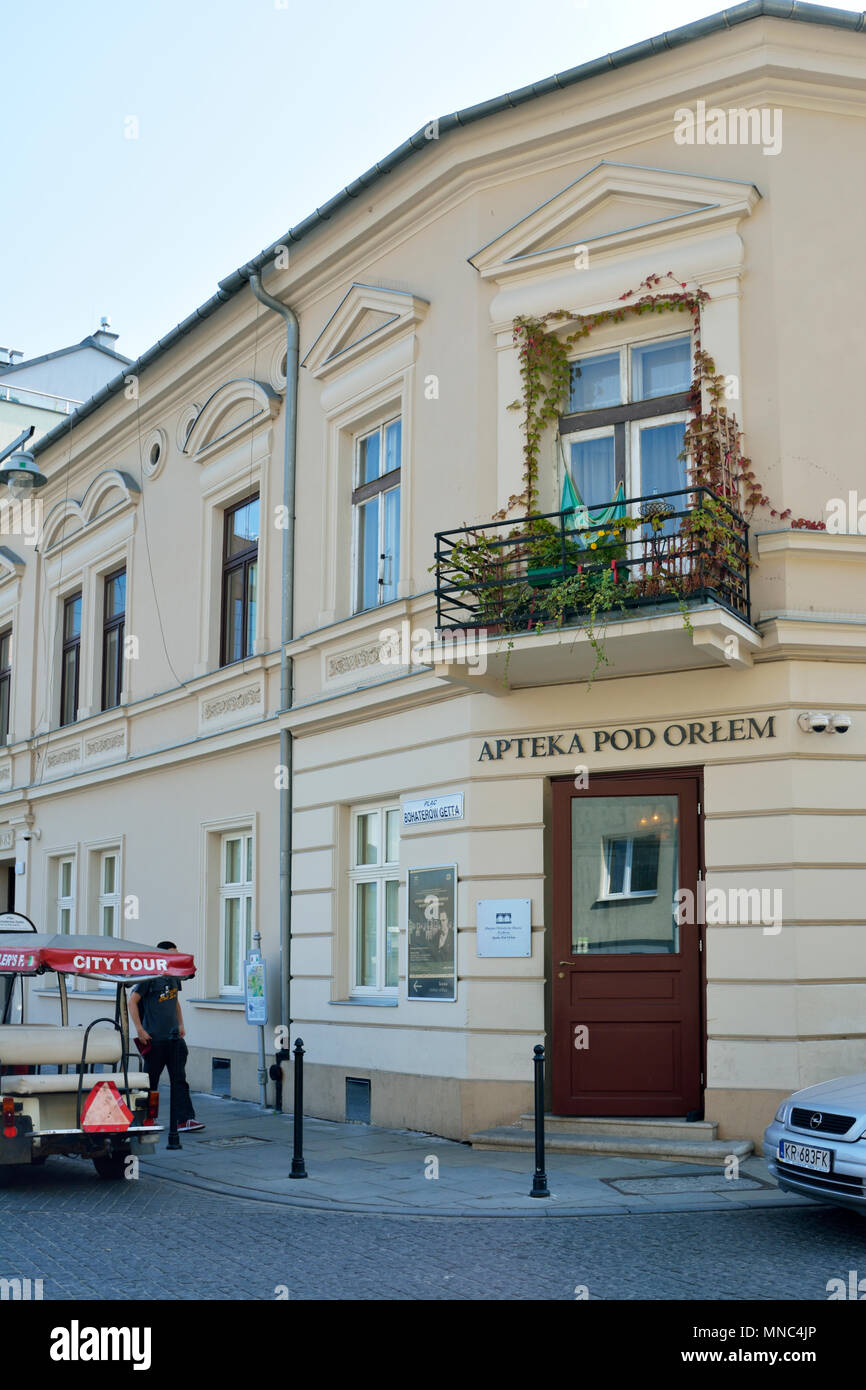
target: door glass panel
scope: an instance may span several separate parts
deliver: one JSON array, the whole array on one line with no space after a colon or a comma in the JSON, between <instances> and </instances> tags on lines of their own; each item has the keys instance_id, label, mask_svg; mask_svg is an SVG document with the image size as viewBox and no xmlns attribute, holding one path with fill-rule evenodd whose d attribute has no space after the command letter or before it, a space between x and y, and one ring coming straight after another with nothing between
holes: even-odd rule
<instances>
[{"instance_id":1,"label":"door glass panel","mask_svg":"<svg viewBox=\"0 0 866 1390\"><path fill-rule=\"evenodd\" d=\"M621 403L620 364L620 352L579 360L571 365L571 374L569 412L574 413L586 410L610 407Z\"/></svg>"},{"instance_id":2,"label":"door glass panel","mask_svg":"<svg viewBox=\"0 0 866 1390\"><path fill-rule=\"evenodd\" d=\"M614 436L612 431L608 436L573 440L571 444L571 472L575 488L582 503L589 508L608 506L614 497L615 481Z\"/></svg>"},{"instance_id":3,"label":"door glass panel","mask_svg":"<svg viewBox=\"0 0 866 1390\"><path fill-rule=\"evenodd\" d=\"M572 851L572 953L577 954L671 954L679 951L679 934L674 915L674 898L678 885L678 797L669 795L574 798L571 803Z\"/></svg>"},{"instance_id":4,"label":"door glass panel","mask_svg":"<svg viewBox=\"0 0 866 1390\"><path fill-rule=\"evenodd\" d=\"M639 431L640 465L639 496L664 499L672 511L679 512L686 510L689 498L681 491L687 486L685 460L681 457L684 447L685 422L677 421L660 425L641 427ZM679 532L680 518L665 520L660 528L643 527L645 537L651 542L655 539L654 552L663 552L662 535L670 536Z\"/></svg>"}]
</instances>

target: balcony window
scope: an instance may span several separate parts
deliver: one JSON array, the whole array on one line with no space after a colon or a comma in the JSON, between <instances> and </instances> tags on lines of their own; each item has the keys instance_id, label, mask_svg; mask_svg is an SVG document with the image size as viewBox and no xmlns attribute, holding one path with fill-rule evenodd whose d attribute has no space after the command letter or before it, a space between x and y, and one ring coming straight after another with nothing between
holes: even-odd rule
<instances>
[{"instance_id":1,"label":"balcony window","mask_svg":"<svg viewBox=\"0 0 866 1390\"><path fill-rule=\"evenodd\" d=\"M609 506L620 486L623 494L636 499L662 499L686 487L685 461L681 458L684 432L689 412L692 365L690 336L683 335L582 358L572 364L569 413L561 419L561 433L566 463L579 500L589 508Z\"/></svg>"}]
</instances>

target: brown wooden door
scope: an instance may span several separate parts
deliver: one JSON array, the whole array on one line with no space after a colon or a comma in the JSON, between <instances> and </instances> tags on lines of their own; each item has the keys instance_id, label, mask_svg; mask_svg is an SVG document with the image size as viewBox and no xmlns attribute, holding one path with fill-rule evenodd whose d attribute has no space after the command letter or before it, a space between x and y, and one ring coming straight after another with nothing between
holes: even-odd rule
<instances>
[{"instance_id":1,"label":"brown wooden door","mask_svg":"<svg viewBox=\"0 0 866 1390\"><path fill-rule=\"evenodd\" d=\"M553 782L553 906L552 1003L553 1103L556 1114L600 1116L683 1116L701 1108L702 1032L700 926L675 923L674 895L678 888L691 889L696 904L699 863L699 773L677 772L648 775L592 775L585 790L576 790L571 779Z\"/></svg>"}]
</instances>

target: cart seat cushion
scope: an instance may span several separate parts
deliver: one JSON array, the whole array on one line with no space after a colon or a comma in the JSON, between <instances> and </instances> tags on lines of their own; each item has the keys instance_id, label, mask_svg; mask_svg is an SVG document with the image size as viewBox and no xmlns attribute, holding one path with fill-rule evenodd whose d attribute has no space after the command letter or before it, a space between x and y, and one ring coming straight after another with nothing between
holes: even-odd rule
<instances>
[{"instance_id":1,"label":"cart seat cushion","mask_svg":"<svg viewBox=\"0 0 866 1390\"><path fill-rule=\"evenodd\" d=\"M69 1026L21 1025L0 1025L0 1066L23 1065L80 1064L85 1031L83 1027ZM122 1049L120 1032L107 1025L96 1025L88 1036L86 1063L115 1063L121 1061Z\"/></svg>"},{"instance_id":2,"label":"cart seat cushion","mask_svg":"<svg viewBox=\"0 0 866 1390\"><path fill-rule=\"evenodd\" d=\"M82 1090L87 1091L104 1081L113 1081L122 1095L124 1087L123 1072L87 1074L81 1079L77 1074L57 1075L36 1075L22 1076L12 1075L0 1077L0 1093L21 1096L77 1092L79 1080L83 1081ZM130 1087L134 1090L150 1090L149 1079L146 1073L129 1071L128 1078Z\"/></svg>"}]
</instances>

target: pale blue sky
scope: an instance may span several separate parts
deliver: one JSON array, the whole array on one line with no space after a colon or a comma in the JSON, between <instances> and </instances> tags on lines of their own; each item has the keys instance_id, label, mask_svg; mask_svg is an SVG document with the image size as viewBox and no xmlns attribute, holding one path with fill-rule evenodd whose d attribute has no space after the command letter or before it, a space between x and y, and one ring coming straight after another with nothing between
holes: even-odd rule
<instances>
[{"instance_id":1,"label":"pale blue sky","mask_svg":"<svg viewBox=\"0 0 866 1390\"><path fill-rule=\"evenodd\" d=\"M0 254L0 342L33 356L81 339L109 313L123 353L135 357L214 292L218 280L279 236L435 116L491 98L723 8L707 0L298 0L2 0L3 108L2 250ZM138 119L139 139L124 138L126 117Z\"/></svg>"}]
</instances>

